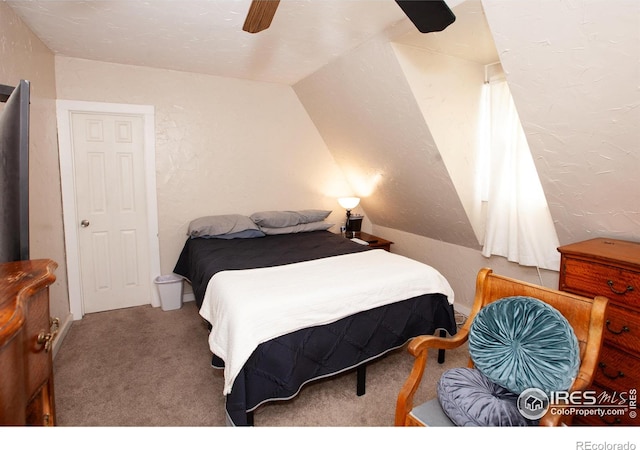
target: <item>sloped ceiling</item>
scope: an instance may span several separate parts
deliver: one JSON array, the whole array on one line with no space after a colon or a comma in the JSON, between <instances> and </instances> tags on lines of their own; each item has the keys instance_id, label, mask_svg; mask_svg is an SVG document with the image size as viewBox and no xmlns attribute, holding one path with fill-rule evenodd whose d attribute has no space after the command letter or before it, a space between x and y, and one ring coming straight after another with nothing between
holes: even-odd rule
<instances>
[{"instance_id":1,"label":"sloped ceiling","mask_svg":"<svg viewBox=\"0 0 640 450\"><path fill-rule=\"evenodd\" d=\"M640 241L640 2L633 0L562 2L549 1L517 2L498 0L483 0L485 11L542 183L561 244L602 236Z\"/></svg>"},{"instance_id":2,"label":"sloped ceiling","mask_svg":"<svg viewBox=\"0 0 640 450\"><path fill-rule=\"evenodd\" d=\"M478 243L441 156L392 49L386 39L374 39L328 65L295 85L294 89L316 125L333 155L359 196L363 196L362 205L370 220L376 224L465 246L477 247Z\"/></svg>"},{"instance_id":3,"label":"sloped ceiling","mask_svg":"<svg viewBox=\"0 0 640 450\"><path fill-rule=\"evenodd\" d=\"M240 31L249 0L113 1L12 1L8 2L53 52L84 58L168 68L289 84L293 86L334 156L356 188L371 189L377 184L376 194L362 201L368 216L374 223L469 247L479 246L426 121L423 117L388 42L392 39L438 52L452 51L439 35L400 35L408 21L391 0L323 1L283 0L270 30L255 36ZM640 89L640 3L636 0L543 0L539 1L481 0L486 18L516 104L562 244L597 236L616 237L640 241ZM478 55L483 51L478 33L460 39L454 47ZM452 31L467 28L461 14ZM459 0L448 2L458 15Z\"/></svg>"},{"instance_id":4,"label":"sloped ceiling","mask_svg":"<svg viewBox=\"0 0 640 450\"><path fill-rule=\"evenodd\" d=\"M640 2L625 0L613 2L518 2L499 0L483 0L482 4L536 164L561 244L602 236L639 241L640 237L640 43ZM371 177L379 175L377 194L363 200L365 210L375 224L470 247L478 245L440 157L427 123L419 119L418 109L388 44L372 40L345 55L293 86L337 160L349 176L358 167ZM422 37L412 34L395 40L438 51L438 35Z\"/></svg>"},{"instance_id":5,"label":"sloped ceiling","mask_svg":"<svg viewBox=\"0 0 640 450\"><path fill-rule=\"evenodd\" d=\"M399 22L408 21L399 6L392 0L281 0L270 28L255 35L241 30L252 0L33 0L8 0L7 2L41 40L55 53L77 58L151 67L286 84L291 84L310 74L347 50L356 47L381 31Z\"/></svg>"}]
</instances>

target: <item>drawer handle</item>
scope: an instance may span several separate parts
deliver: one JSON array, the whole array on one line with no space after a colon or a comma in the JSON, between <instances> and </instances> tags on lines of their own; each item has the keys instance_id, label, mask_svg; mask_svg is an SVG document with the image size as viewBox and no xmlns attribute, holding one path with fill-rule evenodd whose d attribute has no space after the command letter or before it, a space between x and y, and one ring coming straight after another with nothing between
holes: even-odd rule
<instances>
[{"instance_id":1,"label":"drawer handle","mask_svg":"<svg viewBox=\"0 0 640 450\"><path fill-rule=\"evenodd\" d=\"M618 295L623 295L634 290L634 287L630 285L623 291L619 291L614 288L614 283L612 280L608 280L607 283L609 287L612 292Z\"/></svg>"},{"instance_id":2,"label":"drawer handle","mask_svg":"<svg viewBox=\"0 0 640 450\"><path fill-rule=\"evenodd\" d=\"M47 353L51 350L52 344L56 337L58 333L59 329L59 318L50 318L50 332L46 333L43 331L38 334L37 338L37 342L40 346L44 344L44 349Z\"/></svg>"},{"instance_id":3,"label":"drawer handle","mask_svg":"<svg viewBox=\"0 0 640 450\"><path fill-rule=\"evenodd\" d=\"M615 331L610 328L610 320L607 320L606 323L606 327L608 331L614 334L619 335L623 333L624 332L630 332L630 330L628 326L623 326L619 331Z\"/></svg>"},{"instance_id":4,"label":"drawer handle","mask_svg":"<svg viewBox=\"0 0 640 450\"><path fill-rule=\"evenodd\" d=\"M618 378L621 378L625 376L623 372L622 371L618 371L618 373L614 375L606 374L606 369L607 365L601 362L599 364L599 368L600 368L603 375L612 380L614 380Z\"/></svg>"},{"instance_id":5,"label":"drawer handle","mask_svg":"<svg viewBox=\"0 0 640 450\"><path fill-rule=\"evenodd\" d=\"M40 346L44 344L44 348L45 352L49 352L51 349L53 340L54 340L57 334L57 330L53 333L45 333L44 331L39 333L37 337L37 342Z\"/></svg>"}]
</instances>

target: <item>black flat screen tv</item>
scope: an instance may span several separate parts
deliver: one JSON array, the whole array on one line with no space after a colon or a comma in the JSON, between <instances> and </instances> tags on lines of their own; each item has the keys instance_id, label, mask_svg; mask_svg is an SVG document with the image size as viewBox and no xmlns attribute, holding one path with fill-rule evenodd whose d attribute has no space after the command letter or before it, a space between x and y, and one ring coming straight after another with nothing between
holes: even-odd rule
<instances>
[{"instance_id":1,"label":"black flat screen tv","mask_svg":"<svg viewBox=\"0 0 640 450\"><path fill-rule=\"evenodd\" d=\"M0 101L5 104L0 104L0 263L29 259L29 121L30 85L28 81L22 79L17 87L0 85Z\"/></svg>"}]
</instances>

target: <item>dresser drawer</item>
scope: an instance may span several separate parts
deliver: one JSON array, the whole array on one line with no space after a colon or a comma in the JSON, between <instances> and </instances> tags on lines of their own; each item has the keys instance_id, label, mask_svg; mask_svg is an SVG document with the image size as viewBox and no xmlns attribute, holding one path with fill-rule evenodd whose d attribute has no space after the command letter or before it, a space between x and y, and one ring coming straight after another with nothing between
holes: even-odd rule
<instances>
[{"instance_id":1,"label":"dresser drawer","mask_svg":"<svg viewBox=\"0 0 640 450\"><path fill-rule=\"evenodd\" d=\"M594 383L606 388L612 392L625 392L631 389L638 389L640 385L640 368L638 364L637 358L621 350L611 347L607 345L603 345L595 375Z\"/></svg>"},{"instance_id":2,"label":"dresser drawer","mask_svg":"<svg viewBox=\"0 0 640 450\"><path fill-rule=\"evenodd\" d=\"M623 406L629 406L629 395L635 395L640 386L640 243L606 238L596 238L559 247L561 258L559 278L559 289L588 297L602 295L609 299L607 310L603 344L593 383L588 389L597 391L602 405L615 403L624 395L627 402L622 402ZM640 425L640 419L635 416L637 411L614 409L608 409L608 415L602 416L595 415L576 417L573 424L598 426L613 425ZM616 411L624 413L616 415Z\"/></svg>"},{"instance_id":3,"label":"dresser drawer","mask_svg":"<svg viewBox=\"0 0 640 450\"><path fill-rule=\"evenodd\" d=\"M614 416L612 415L602 416L593 415L585 417L575 417L573 425L576 426L592 426L596 427L617 426L636 426L640 425L637 418L632 418L627 414L620 416Z\"/></svg>"},{"instance_id":4,"label":"dresser drawer","mask_svg":"<svg viewBox=\"0 0 640 450\"><path fill-rule=\"evenodd\" d=\"M601 416L595 415L591 415L583 417L575 417L573 424L575 426L592 426L596 427L617 426L636 426L640 425L640 422L637 417L633 418L627 413L620 415L607 415Z\"/></svg>"},{"instance_id":5,"label":"dresser drawer","mask_svg":"<svg viewBox=\"0 0 640 450\"><path fill-rule=\"evenodd\" d=\"M52 369L52 358L49 346L38 337L51 332L51 328L49 310L49 299L47 290L42 290L28 299L27 307L28 309L28 317L25 326L25 337L26 381L27 392L34 393L48 380L51 375Z\"/></svg>"},{"instance_id":6,"label":"dresser drawer","mask_svg":"<svg viewBox=\"0 0 640 450\"><path fill-rule=\"evenodd\" d=\"M560 278L560 289L581 295L591 297L598 295L606 296L611 302L640 309L640 273L625 269L570 257L563 257Z\"/></svg>"},{"instance_id":7,"label":"dresser drawer","mask_svg":"<svg viewBox=\"0 0 640 450\"><path fill-rule=\"evenodd\" d=\"M637 395L637 391L630 391L630 390L614 392L608 388L603 388L597 385L593 385L588 390L596 392L597 404L601 408L602 415L593 414L593 409L586 408L591 413L575 417L573 425L600 426L609 426L613 425L626 426L636 426L640 425L640 420L637 416L638 407L633 411L628 408L623 408L630 405L630 395ZM616 405L624 407L622 408L615 408ZM608 408L609 405L614 405L614 407Z\"/></svg>"},{"instance_id":8,"label":"dresser drawer","mask_svg":"<svg viewBox=\"0 0 640 450\"><path fill-rule=\"evenodd\" d=\"M640 313L634 312L627 309L618 307L614 304L608 306L606 317L606 327L604 333L604 341L635 354L640 354Z\"/></svg>"},{"instance_id":9,"label":"dresser drawer","mask_svg":"<svg viewBox=\"0 0 640 450\"><path fill-rule=\"evenodd\" d=\"M51 320L49 314L49 287L55 280L54 270L57 266L56 262L47 259L16 261L0 264L0 425L55 425L55 404L52 365L51 344L57 332L57 324L52 331L51 324L58 321Z\"/></svg>"},{"instance_id":10,"label":"dresser drawer","mask_svg":"<svg viewBox=\"0 0 640 450\"><path fill-rule=\"evenodd\" d=\"M599 405L605 406L610 405L630 405L630 396L637 394L640 378L637 361L635 357L604 344L593 385L588 389L596 391ZM581 418L578 422L587 425L597 426L616 425L640 425L640 420L635 416L637 412L628 410L623 411L613 408L607 411L617 411L621 414L610 413L604 416L593 416Z\"/></svg>"}]
</instances>

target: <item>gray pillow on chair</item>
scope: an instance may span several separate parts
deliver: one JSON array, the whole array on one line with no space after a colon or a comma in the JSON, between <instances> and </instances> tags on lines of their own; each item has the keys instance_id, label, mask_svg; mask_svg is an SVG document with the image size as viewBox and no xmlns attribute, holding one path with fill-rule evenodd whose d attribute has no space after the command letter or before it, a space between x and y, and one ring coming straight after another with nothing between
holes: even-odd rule
<instances>
[{"instance_id":1,"label":"gray pillow on chair","mask_svg":"<svg viewBox=\"0 0 640 450\"><path fill-rule=\"evenodd\" d=\"M465 368L455 368L444 372L437 385L437 395L443 410L453 423L459 426L524 426L535 425L538 421L530 421L523 417L517 406L518 395L514 394L490 380L479 371L475 369Z\"/></svg>"}]
</instances>

